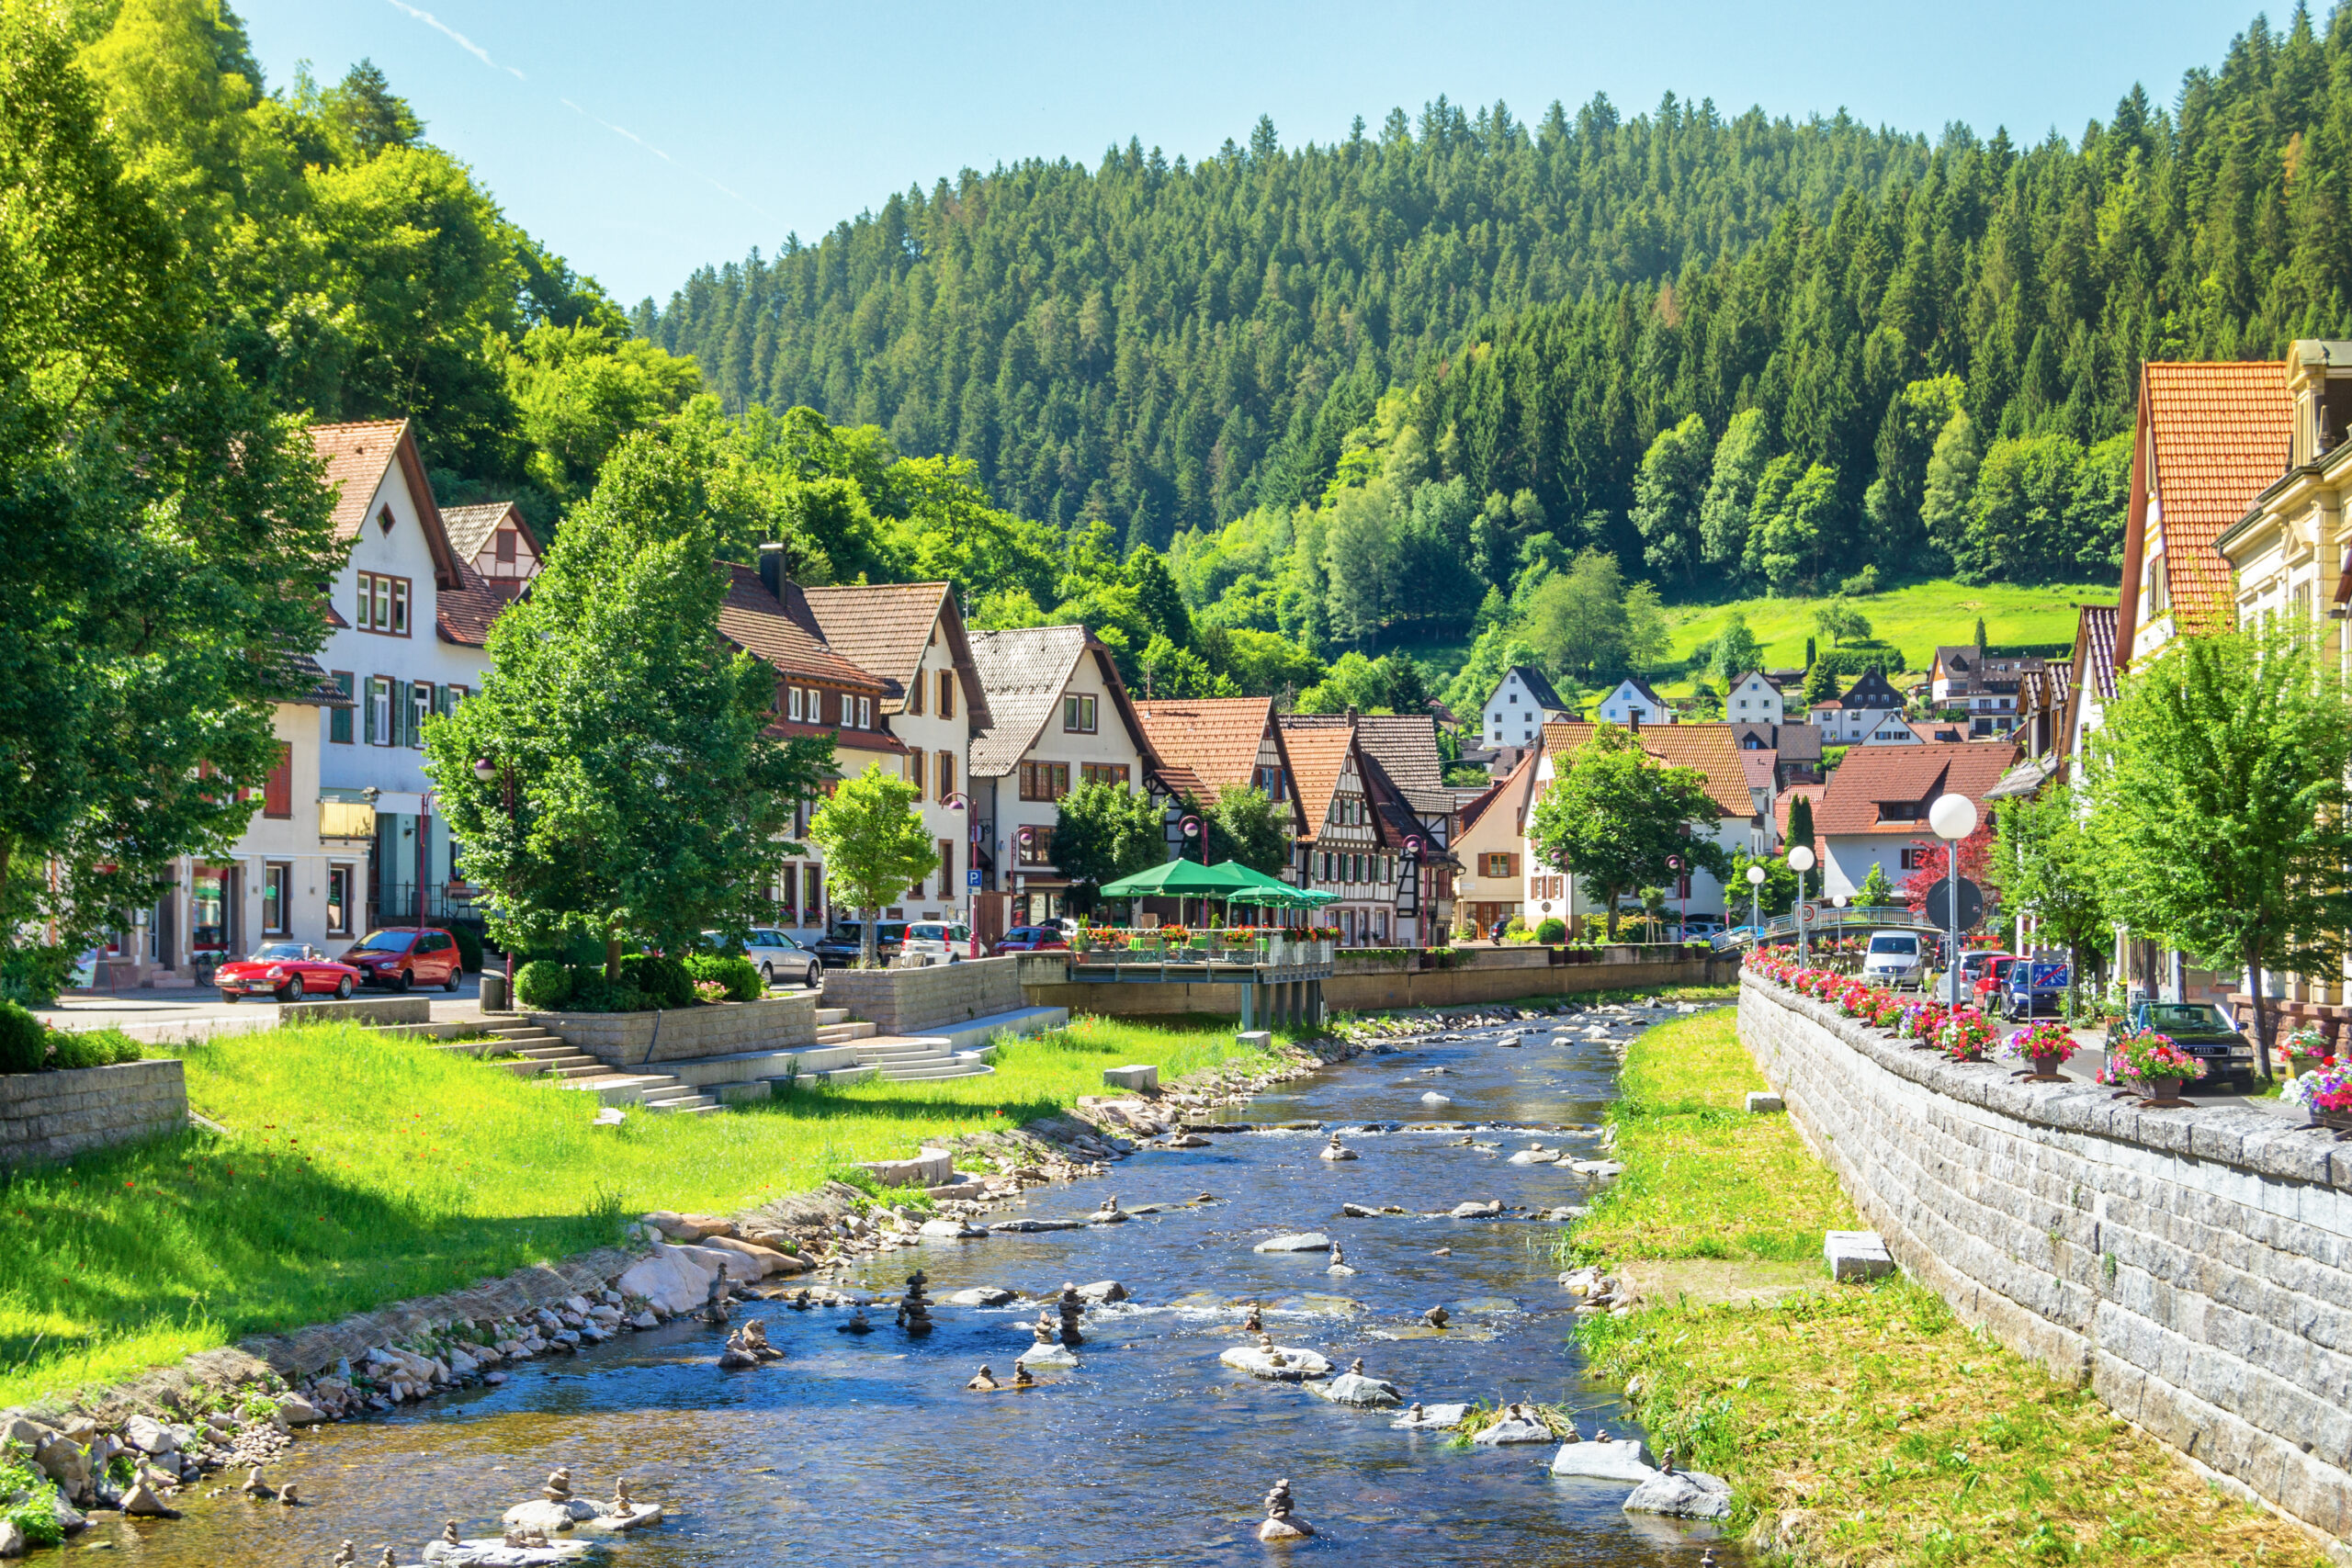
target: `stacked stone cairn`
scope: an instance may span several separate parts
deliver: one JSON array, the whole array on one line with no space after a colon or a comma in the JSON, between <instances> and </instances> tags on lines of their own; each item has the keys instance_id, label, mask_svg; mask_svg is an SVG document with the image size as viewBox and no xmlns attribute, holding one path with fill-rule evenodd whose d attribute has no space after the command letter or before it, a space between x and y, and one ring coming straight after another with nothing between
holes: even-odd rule
<instances>
[{"instance_id":1,"label":"stacked stone cairn","mask_svg":"<svg viewBox=\"0 0 2352 1568\"><path fill-rule=\"evenodd\" d=\"M1074 1348L1084 1342L1084 1337L1079 1327L1085 1304L1073 1283L1066 1282L1056 1303L1060 1318L1059 1337L1062 1344Z\"/></svg>"},{"instance_id":2,"label":"stacked stone cairn","mask_svg":"<svg viewBox=\"0 0 2352 1568\"><path fill-rule=\"evenodd\" d=\"M907 1290L898 1308L896 1321L909 1335L919 1337L929 1334L933 1327L925 1297L926 1275L919 1268L908 1276Z\"/></svg>"},{"instance_id":3,"label":"stacked stone cairn","mask_svg":"<svg viewBox=\"0 0 2352 1568\"><path fill-rule=\"evenodd\" d=\"M1258 1538L1261 1542L1312 1537L1315 1532L1311 1525L1295 1514L1290 1484L1287 1479L1278 1479L1263 1500L1267 1517L1258 1530Z\"/></svg>"}]
</instances>

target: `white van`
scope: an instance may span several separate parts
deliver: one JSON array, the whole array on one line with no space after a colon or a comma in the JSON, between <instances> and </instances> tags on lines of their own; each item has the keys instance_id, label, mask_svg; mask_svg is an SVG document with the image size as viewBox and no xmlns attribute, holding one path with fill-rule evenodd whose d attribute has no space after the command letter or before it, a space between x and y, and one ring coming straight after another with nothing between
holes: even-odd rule
<instances>
[{"instance_id":1,"label":"white van","mask_svg":"<svg viewBox=\"0 0 2352 1568\"><path fill-rule=\"evenodd\" d=\"M1905 931L1880 931L1871 934L1862 962L1861 977L1867 982L1875 982L1895 989L1918 985L1924 976L1930 958L1929 943L1922 932Z\"/></svg>"},{"instance_id":2,"label":"white van","mask_svg":"<svg viewBox=\"0 0 2352 1568\"><path fill-rule=\"evenodd\" d=\"M907 924L900 955L920 954L926 963L958 962L967 957L978 956L972 943L969 928L960 922L917 920Z\"/></svg>"}]
</instances>

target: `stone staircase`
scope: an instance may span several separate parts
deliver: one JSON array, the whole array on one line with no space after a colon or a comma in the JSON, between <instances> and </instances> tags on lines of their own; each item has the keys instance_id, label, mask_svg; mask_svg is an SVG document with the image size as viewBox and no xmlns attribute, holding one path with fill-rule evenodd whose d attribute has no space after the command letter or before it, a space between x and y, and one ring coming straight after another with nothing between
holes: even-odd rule
<instances>
[{"instance_id":1,"label":"stone staircase","mask_svg":"<svg viewBox=\"0 0 2352 1568\"><path fill-rule=\"evenodd\" d=\"M860 1024L866 1033L854 1039L854 1062L808 1074L812 1077L852 1080L877 1075L885 1081L919 1081L989 1075L995 1070L986 1062L987 1049L965 1052L955 1051L952 1042L944 1036L882 1036L875 1033L873 1024Z\"/></svg>"},{"instance_id":2,"label":"stone staircase","mask_svg":"<svg viewBox=\"0 0 2352 1568\"><path fill-rule=\"evenodd\" d=\"M847 1008L819 1008L816 1012L816 1040L819 1046L837 1046L874 1037L877 1027L870 1022L850 1021Z\"/></svg>"},{"instance_id":3,"label":"stone staircase","mask_svg":"<svg viewBox=\"0 0 2352 1568\"><path fill-rule=\"evenodd\" d=\"M490 1042L440 1047L481 1055L511 1055L516 1058L494 1064L521 1077L551 1077L569 1089L594 1094L605 1105L636 1105L650 1111L705 1114L723 1109L725 1102L668 1072L629 1072L614 1068L530 1022L489 1025Z\"/></svg>"}]
</instances>

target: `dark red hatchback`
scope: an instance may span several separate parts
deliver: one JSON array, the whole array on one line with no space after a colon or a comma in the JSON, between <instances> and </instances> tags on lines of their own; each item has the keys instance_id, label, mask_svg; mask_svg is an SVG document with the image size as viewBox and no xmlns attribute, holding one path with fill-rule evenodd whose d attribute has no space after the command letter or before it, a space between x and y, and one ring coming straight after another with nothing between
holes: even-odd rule
<instances>
[{"instance_id":1,"label":"dark red hatchback","mask_svg":"<svg viewBox=\"0 0 2352 1568\"><path fill-rule=\"evenodd\" d=\"M362 984L386 986L396 990L435 985L456 992L462 985L463 966L457 941L448 931L434 928L398 928L372 931L341 955L341 962L358 971Z\"/></svg>"}]
</instances>

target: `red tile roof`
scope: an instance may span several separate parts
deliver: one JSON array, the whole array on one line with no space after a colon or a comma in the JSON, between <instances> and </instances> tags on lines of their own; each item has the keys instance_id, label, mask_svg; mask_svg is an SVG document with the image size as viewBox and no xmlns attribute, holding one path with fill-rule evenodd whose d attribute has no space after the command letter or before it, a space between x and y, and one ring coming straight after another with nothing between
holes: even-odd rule
<instances>
[{"instance_id":1,"label":"red tile roof","mask_svg":"<svg viewBox=\"0 0 2352 1568\"><path fill-rule=\"evenodd\" d=\"M1690 724L1644 724L1635 735L1644 750L1668 766L1693 768L1704 776L1709 795L1724 817L1750 818L1757 813L1731 724L1694 723ZM1547 723L1543 729L1545 750L1556 759L1566 759L1600 728L1588 720ZM1561 764L1555 760L1555 775Z\"/></svg>"},{"instance_id":2,"label":"red tile roof","mask_svg":"<svg viewBox=\"0 0 2352 1568\"><path fill-rule=\"evenodd\" d=\"M369 502L389 468L408 429L407 420L313 424L310 431L315 453L325 460L325 483L338 493L334 516L337 537L347 540L356 536L368 517Z\"/></svg>"},{"instance_id":3,"label":"red tile roof","mask_svg":"<svg viewBox=\"0 0 2352 1568\"><path fill-rule=\"evenodd\" d=\"M2083 665L2080 680L2088 685L2100 701L2113 701L2117 694L2116 662L2119 609L2112 605L2083 605L2079 607L2078 629L2078 648Z\"/></svg>"},{"instance_id":4,"label":"red tile roof","mask_svg":"<svg viewBox=\"0 0 2352 1568\"><path fill-rule=\"evenodd\" d=\"M1142 702L1135 705L1139 723L1161 760L1160 776L1174 794L1205 804L1212 803L1226 787L1252 784L1261 747L1273 716L1272 697L1241 697Z\"/></svg>"},{"instance_id":5,"label":"red tile roof","mask_svg":"<svg viewBox=\"0 0 2352 1568\"><path fill-rule=\"evenodd\" d=\"M436 629L441 639L459 646L483 648L492 624L515 595L501 592L480 575L468 559L460 558L457 563L458 587L442 587L435 592Z\"/></svg>"},{"instance_id":6,"label":"red tile roof","mask_svg":"<svg viewBox=\"0 0 2352 1568\"><path fill-rule=\"evenodd\" d=\"M888 694L883 711L899 712L906 683L912 679L950 592L944 581L904 584L823 586L801 590L823 637L836 652L884 682Z\"/></svg>"},{"instance_id":7,"label":"red tile roof","mask_svg":"<svg viewBox=\"0 0 2352 1568\"><path fill-rule=\"evenodd\" d=\"M1307 826L1299 838L1302 842L1314 843L1329 816L1336 790L1355 743L1352 728L1345 727L1298 727L1286 718L1281 726L1295 784L1297 798Z\"/></svg>"},{"instance_id":8,"label":"red tile roof","mask_svg":"<svg viewBox=\"0 0 2352 1568\"><path fill-rule=\"evenodd\" d=\"M885 681L836 651L822 634L797 585L787 581L783 603L768 592L755 568L723 562L729 574L729 589L718 614L718 630L728 640L773 666L779 672L878 696L887 690Z\"/></svg>"},{"instance_id":9,"label":"red tile roof","mask_svg":"<svg viewBox=\"0 0 2352 1568\"><path fill-rule=\"evenodd\" d=\"M1990 817L1984 807L1985 795L2018 760L2020 749L2009 739L1922 746L1853 747L1830 780L1814 810L1815 832L1821 835L1895 834L1916 838L1931 837L1926 807L1944 793L1960 794L1975 802L1982 817ZM1881 810L1885 803L1903 803L1917 808L1916 816L1890 819Z\"/></svg>"},{"instance_id":10,"label":"red tile roof","mask_svg":"<svg viewBox=\"0 0 2352 1568\"><path fill-rule=\"evenodd\" d=\"M2143 394L2154 447L2154 491L2160 505L2168 592L2176 614L2184 627L2228 619L2233 601L2232 571L2212 545L2221 533L2242 517L2256 495L2284 471L2290 451L2292 409L2281 361L2147 364L2143 367Z\"/></svg>"}]
</instances>

